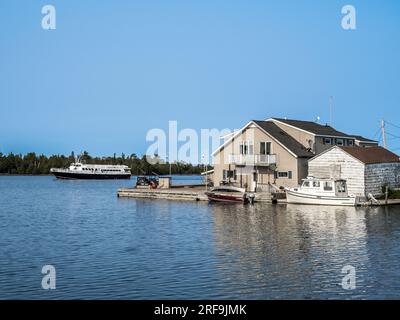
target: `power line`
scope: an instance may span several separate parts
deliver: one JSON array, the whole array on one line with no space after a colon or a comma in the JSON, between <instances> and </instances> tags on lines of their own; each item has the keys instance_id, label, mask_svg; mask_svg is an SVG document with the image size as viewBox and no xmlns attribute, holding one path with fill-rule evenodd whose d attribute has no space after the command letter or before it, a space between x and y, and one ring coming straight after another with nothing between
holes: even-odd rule
<instances>
[{"instance_id":1,"label":"power line","mask_svg":"<svg viewBox=\"0 0 400 320\"><path fill-rule=\"evenodd\" d=\"M386 132L386 134L394 138L400 138L400 136L394 135L388 132Z\"/></svg>"},{"instance_id":2,"label":"power line","mask_svg":"<svg viewBox=\"0 0 400 320\"><path fill-rule=\"evenodd\" d=\"M382 135L382 132L380 132L380 134L378 138L378 145L381 141Z\"/></svg>"},{"instance_id":3,"label":"power line","mask_svg":"<svg viewBox=\"0 0 400 320\"><path fill-rule=\"evenodd\" d=\"M390 125L400 129L400 126L394 124L385 120L385 124L386 123Z\"/></svg>"},{"instance_id":4,"label":"power line","mask_svg":"<svg viewBox=\"0 0 400 320\"><path fill-rule=\"evenodd\" d=\"M375 138L381 130L381 127L379 127L375 133L373 137L374 140Z\"/></svg>"}]
</instances>

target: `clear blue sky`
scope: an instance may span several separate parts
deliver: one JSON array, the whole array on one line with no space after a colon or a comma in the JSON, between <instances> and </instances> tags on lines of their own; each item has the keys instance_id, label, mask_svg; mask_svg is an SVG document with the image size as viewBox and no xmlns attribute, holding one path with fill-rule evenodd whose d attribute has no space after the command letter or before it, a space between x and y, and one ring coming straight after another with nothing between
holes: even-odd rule
<instances>
[{"instance_id":1,"label":"clear blue sky","mask_svg":"<svg viewBox=\"0 0 400 320\"><path fill-rule=\"evenodd\" d=\"M168 120L177 120L179 128L239 128L250 119L264 119L272 116L311 120L319 116L324 123L329 121L329 95L334 96L334 126L339 130L373 138L382 117L400 127L400 1L390 1L180 1L92 1L62 0L30 1L1 0L0 8L0 152L62 154L86 150L95 155L144 153L149 144L144 139L150 128L167 128ZM57 11L57 30L45 32L41 27L41 7L46 4L54 4ZM341 7L347 4L355 5L357 12L357 31L344 31L341 26ZM400 140L389 136L389 147L400 152ZM400 128L388 127L390 134L400 136Z\"/></svg>"}]
</instances>

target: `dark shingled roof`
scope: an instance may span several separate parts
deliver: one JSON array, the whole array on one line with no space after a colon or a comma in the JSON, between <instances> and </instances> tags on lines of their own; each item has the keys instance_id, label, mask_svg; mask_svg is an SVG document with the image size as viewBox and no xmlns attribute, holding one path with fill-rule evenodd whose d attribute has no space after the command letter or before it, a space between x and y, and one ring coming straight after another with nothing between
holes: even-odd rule
<instances>
[{"instance_id":1,"label":"dark shingled roof","mask_svg":"<svg viewBox=\"0 0 400 320\"><path fill-rule=\"evenodd\" d=\"M400 162L399 156L392 152L382 147L377 146L371 147L358 147L338 146L344 151L365 164L389 163L396 162Z\"/></svg>"},{"instance_id":2,"label":"dark shingled roof","mask_svg":"<svg viewBox=\"0 0 400 320\"><path fill-rule=\"evenodd\" d=\"M281 122L295 127L312 133L316 135L330 136L345 137L354 137L352 136L339 131L328 125L323 125L310 121L295 120L278 118L273 118L271 119L279 121Z\"/></svg>"},{"instance_id":3,"label":"dark shingled roof","mask_svg":"<svg viewBox=\"0 0 400 320\"><path fill-rule=\"evenodd\" d=\"M306 149L305 147L291 136L284 131L274 123L270 121L265 121L253 120L254 124L255 123L286 147L288 149L293 152L296 156L301 157L305 157L310 158L314 156L314 154Z\"/></svg>"},{"instance_id":4,"label":"dark shingled roof","mask_svg":"<svg viewBox=\"0 0 400 320\"><path fill-rule=\"evenodd\" d=\"M373 140L357 135L350 135L353 137L357 140L358 140L362 142L376 143L377 145L378 141Z\"/></svg>"}]
</instances>

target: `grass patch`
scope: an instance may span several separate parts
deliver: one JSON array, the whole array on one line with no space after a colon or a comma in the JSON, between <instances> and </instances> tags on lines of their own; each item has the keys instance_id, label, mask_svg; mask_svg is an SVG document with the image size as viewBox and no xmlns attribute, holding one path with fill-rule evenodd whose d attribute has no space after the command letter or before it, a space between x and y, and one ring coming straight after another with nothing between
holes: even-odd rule
<instances>
[{"instance_id":1,"label":"grass patch","mask_svg":"<svg viewBox=\"0 0 400 320\"><path fill-rule=\"evenodd\" d=\"M388 188L388 199L400 199L400 190L398 189L396 189ZM385 198L386 186L382 186L382 190L383 196L382 195L383 200Z\"/></svg>"}]
</instances>

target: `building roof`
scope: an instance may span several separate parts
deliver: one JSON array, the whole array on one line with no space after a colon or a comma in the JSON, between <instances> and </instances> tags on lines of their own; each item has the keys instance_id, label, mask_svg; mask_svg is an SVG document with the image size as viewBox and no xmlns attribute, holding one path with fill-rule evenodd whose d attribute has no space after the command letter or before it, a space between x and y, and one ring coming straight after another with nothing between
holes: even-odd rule
<instances>
[{"instance_id":1,"label":"building roof","mask_svg":"<svg viewBox=\"0 0 400 320\"><path fill-rule=\"evenodd\" d=\"M357 135L350 135L353 137L357 140L361 142L369 143L373 143L378 144L378 141L377 141L370 139Z\"/></svg>"},{"instance_id":2,"label":"building roof","mask_svg":"<svg viewBox=\"0 0 400 320\"><path fill-rule=\"evenodd\" d=\"M350 155L359 160L365 164L389 163L396 162L400 162L399 156L392 152L380 146L366 147L367 148L361 147L337 146L341 149Z\"/></svg>"},{"instance_id":3,"label":"building roof","mask_svg":"<svg viewBox=\"0 0 400 320\"><path fill-rule=\"evenodd\" d=\"M315 135L323 136L346 137L353 138L354 136L346 134L342 132L338 131L332 127L326 124L327 125L322 125L315 122L309 121L296 120L288 119L276 118L270 118L277 121L300 129L306 131Z\"/></svg>"},{"instance_id":4,"label":"building roof","mask_svg":"<svg viewBox=\"0 0 400 320\"><path fill-rule=\"evenodd\" d=\"M253 120L254 124L255 123L274 138L298 157L305 157L310 158L315 155L310 151L309 151L300 143L274 123L270 121L265 121Z\"/></svg>"}]
</instances>

